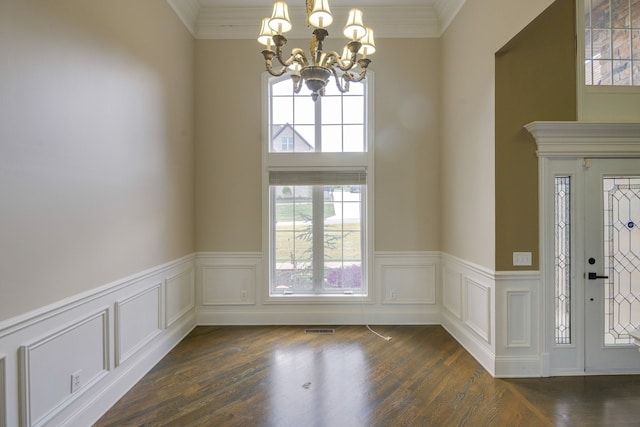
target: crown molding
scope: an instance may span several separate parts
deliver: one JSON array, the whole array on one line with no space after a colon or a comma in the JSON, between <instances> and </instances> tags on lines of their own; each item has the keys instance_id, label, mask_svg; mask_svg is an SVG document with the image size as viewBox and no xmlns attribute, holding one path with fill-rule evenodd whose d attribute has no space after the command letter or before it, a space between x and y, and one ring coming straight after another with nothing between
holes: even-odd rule
<instances>
[{"instance_id":1,"label":"crown molding","mask_svg":"<svg viewBox=\"0 0 640 427\"><path fill-rule=\"evenodd\" d=\"M199 39L253 39L257 37L261 18L271 15L271 7L202 7L198 0L167 0L178 16L193 35ZM457 13L464 0L453 0L459 7L450 7L451 0L438 0L436 6L368 6L365 11L365 23L375 29L376 38L436 38L441 35L442 21L440 13ZM309 34L307 27L301 24L305 21L305 10L301 7L290 7L289 12L295 28L286 35L289 39L307 38ZM335 17L347 17L349 8L336 6L333 10Z\"/></svg>"},{"instance_id":2,"label":"crown molding","mask_svg":"<svg viewBox=\"0 0 640 427\"><path fill-rule=\"evenodd\" d=\"M466 0L436 0L434 3L434 7L436 11L439 18L440 26L439 31L439 35L442 35L446 30L455 17L459 12L463 6Z\"/></svg>"},{"instance_id":3,"label":"crown molding","mask_svg":"<svg viewBox=\"0 0 640 427\"><path fill-rule=\"evenodd\" d=\"M196 26L201 7L199 0L167 0L168 3L194 37L197 37Z\"/></svg>"},{"instance_id":4,"label":"crown molding","mask_svg":"<svg viewBox=\"0 0 640 427\"><path fill-rule=\"evenodd\" d=\"M533 136L536 140L538 157L569 157L573 158L588 157L600 157L604 158L613 157L640 157L640 123L608 123L561 121L554 122L550 121L535 121L524 126Z\"/></svg>"}]
</instances>

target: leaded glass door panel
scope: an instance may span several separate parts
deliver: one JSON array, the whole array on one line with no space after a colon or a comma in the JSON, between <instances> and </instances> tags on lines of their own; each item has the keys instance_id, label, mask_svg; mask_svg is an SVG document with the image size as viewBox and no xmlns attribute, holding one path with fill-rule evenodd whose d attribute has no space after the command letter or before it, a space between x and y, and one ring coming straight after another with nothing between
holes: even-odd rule
<instances>
[{"instance_id":1,"label":"leaded glass door panel","mask_svg":"<svg viewBox=\"0 0 640 427\"><path fill-rule=\"evenodd\" d=\"M588 161L585 176L586 191L585 208L586 243L585 256L585 370L589 372L608 371L640 371L640 353L634 344L630 333L640 326L640 159L599 159Z\"/></svg>"}]
</instances>

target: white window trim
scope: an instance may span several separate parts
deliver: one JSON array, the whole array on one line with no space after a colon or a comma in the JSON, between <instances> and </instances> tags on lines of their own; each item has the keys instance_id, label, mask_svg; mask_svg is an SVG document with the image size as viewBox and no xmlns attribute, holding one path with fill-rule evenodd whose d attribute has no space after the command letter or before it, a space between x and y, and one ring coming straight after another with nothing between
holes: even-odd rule
<instances>
[{"instance_id":1,"label":"white window trim","mask_svg":"<svg viewBox=\"0 0 640 427\"><path fill-rule=\"evenodd\" d=\"M268 89L270 74L265 71L262 75L261 97L262 115L262 189L262 263L267 273L263 275L265 281L260 285L263 293L262 303L267 304L289 304L312 303L341 304L366 303L370 304L375 302L376 290L374 276L374 224L375 188L374 181L375 173L374 169L375 147L374 119L375 115L374 106L375 91L374 72L368 70L366 80L368 81L367 94L365 136L367 152L360 153L269 153L269 94ZM365 168L367 172L367 191L365 228L366 232L365 263L366 269L363 273L363 283L366 291L365 295L354 294L350 295L337 294L331 295L321 294L313 295L309 294L275 295L270 294L270 259L269 184L269 169L276 169L284 170L293 168L300 170L300 160L301 156L312 158L307 163L312 166L317 161L318 166L329 160L332 165L331 169L344 169Z\"/></svg>"}]
</instances>

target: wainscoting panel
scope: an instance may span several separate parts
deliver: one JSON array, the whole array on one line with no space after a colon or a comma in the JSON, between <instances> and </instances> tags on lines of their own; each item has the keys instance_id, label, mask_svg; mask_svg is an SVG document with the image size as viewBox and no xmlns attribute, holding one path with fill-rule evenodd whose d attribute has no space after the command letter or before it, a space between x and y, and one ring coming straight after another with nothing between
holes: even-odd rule
<instances>
[{"instance_id":1,"label":"wainscoting panel","mask_svg":"<svg viewBox=\"0 0 640 427\"><path fill-rule=\"evenodd\" d=\"M21 347L21 385L23 404L22 416L27 425L42 426L76 399L78 395L85 393L99 380L107 374L109 369L108 338L108 307L90 316L27 345ZM73 378L74 374L78 378L75 386Z\"/></svg>"},{"instance_id":2,"label":"wainscoting panel","mask_svg":"<svg viewBox=\"0 0 640 427\"><path fill-rule=\"evenodd\" d=\"M442 253L442 268L444 272L442 286L443 291L442 320L442 326L468 350L492 375L495 371L495 311L494 273L484 268L452 256Z\"/></svg>"},{"instance_id":3,"label":"wainscoting panel","mask_svg":"<svg viewBox=\"0 0 640 427\"><path fill-rule=\"evenodd\" d=\"M376 257L376 276L380 282L380 287L382 291L382 304L436 304L437 272L440 257L433 257L427 254L417 254L413 253L401 254L379 253Z\"/></svg>"},{"instance_id":4,"label":"wainscoting panel","mask_svg":"<svg viewBox=\"0 0 640 427\"><path fill-rule=\"evenodd\" d=\"M195 308L195 287L194 268L189 268L175 275L170 277L165 280L165 328L168 328L183 316Z\"/></svg>"},{"instance_id":5,"label":"wainscoting panel","mask_svg":"<svg viewBox=\"0 0 640 427\"><path fill-rule=\"evenodd\" d=\"M194 279L195 255L189 255L40 309L0 323L0 426L90 426L123 395L190 331L195 327L195 306L188 296L195 288Z\"/></svg>"},{"instance_id":6,"label":"wainscoting panel","mask_svg":"<svg viewBox=\"0 0 640 427\"><path fill-rule=\"evenodd\" d=\"M440 254L429 252L384 252L376 254L369 278L369 295L365 297L347 295L334 297L292 296L269 297L267 279L261 253L198 253L196 263L196 285L198 324L207 325L297 324L303 325L358 324L440 324L440 312L438 283Z\"/></svg>"},{"instance_id":7,"label":"wainscoting panel","mask_svg":"<svg viewBox=\"0 0 640 427\"><path fill-rule=\"evenodd\" d=\"M256 301L256 291L261 274L262 255L254 253L239 253L210 254L199 254L197 263L200 273L200 303L204 306L229 305L254 305Z\"/></svg>"},{"instance_id":8,"label":"wainscoting panel","mask_svg":"<svg viewBox=\"0 0 640 427\"><path fill-rule=\"evenodd\" d=\"M162 330L161 313L161 282L149 288L122 301L117 301L115 305L115 323L116 366L120 365L159 334Z\"/></svg>"},{"instance_id":9,"label":"wainscoting panel","mask_svg":"<svg viewBox=\"0 0 640 427\"><path fill-rule=\"evenodd\" d=\"M480 336L486 343L491 343L491 291L490 287L465 277L464 284L464 304L465 310L463 318L466 325Z\"/></svg>"},{"instance_id":10,"label":"wainscoting panel","mask_svg":"<svg viewBox=\"0 0 640 427\"><path fill-rule=\"evenodd\" d=\"M496 376L503 377L536 377L541 376L542 372L541 350L540 346L542 329L540 325L540 276L539 272L515 271L496 273L496 351L498 356L496 362Z\"/></svg>"},{"instance_id":11,"label":"wainscoting panel","mask_svg":"<svg viewBox=\"0 0 640 427\"><path fill-rule=\"evenodd\" d=\"M531 347L531 312L531 293L527 290L510 290L506 292L507 310L506 348L527 347Z\"/></svg>"},{"instance_id":12,"label":"wainscoting panel","mask_svg":"<svg viewBox=\"0 0 640 427\"><path fill-rule=\"evenodd\" d=\"M461 305L462 301L462 274L458 271L452 269L450 265L446 265L443 269L444 270L443 277L443 282L448 285L443 287L443 306L452 314L457 318L461 320L462 313L462 309Z\"/></svg>"}]
</instances>

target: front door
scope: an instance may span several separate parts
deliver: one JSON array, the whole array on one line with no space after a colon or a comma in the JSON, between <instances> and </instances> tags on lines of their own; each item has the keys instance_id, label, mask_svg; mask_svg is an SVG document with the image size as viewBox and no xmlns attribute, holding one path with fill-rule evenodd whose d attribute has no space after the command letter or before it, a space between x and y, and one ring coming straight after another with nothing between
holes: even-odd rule
<instances>
[{"instance_id":1,"label":"front door","mask_svg":"<svg viewBox=\"0 0 640 427\"><path fill-rule=\"evenodd\" d=\"M640 372L640 353L629 333L640 326L640 159L595 159L586 161L585 184L585 279L585 372Z\"/></svg>"}]
</instances>

